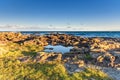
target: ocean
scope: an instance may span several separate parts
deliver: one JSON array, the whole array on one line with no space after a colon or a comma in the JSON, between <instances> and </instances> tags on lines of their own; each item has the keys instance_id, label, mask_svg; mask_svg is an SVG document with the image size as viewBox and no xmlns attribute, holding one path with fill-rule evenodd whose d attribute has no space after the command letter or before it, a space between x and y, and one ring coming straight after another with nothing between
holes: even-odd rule
<instances>
[{"instance_id":1,"label":"ocean","mask_svg":"<svg viewBox=\"0 0 120 80\"><path fill-rule=\"evenodd\" d=\"M53 33L66 34L77 36L86 37L105 37L116 38L120 38L120 31L23 31L20 33L26 34L30 34L41 35L45 35Z\"/></svg>"}]
</instances>

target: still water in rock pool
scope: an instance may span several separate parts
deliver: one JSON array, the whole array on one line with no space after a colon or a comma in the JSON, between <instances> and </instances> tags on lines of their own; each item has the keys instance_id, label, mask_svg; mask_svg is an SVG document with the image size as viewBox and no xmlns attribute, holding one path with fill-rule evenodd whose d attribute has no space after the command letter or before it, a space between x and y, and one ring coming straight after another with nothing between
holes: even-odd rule
<instances>
[{"instance_id":1,"label":"still water in rock pool","mask_svg":"<svg viewBox=\"0 0 120 80\"><path fill-rule=\"evenodd\" d=\"M66 47L61 45L51 46L53 45L50 45L46 46L44 51L47 52L58 52L59 54L59 52L63 53L70 52L70 49L74 48L72 47Z\"/></svg>"}]
</instances>

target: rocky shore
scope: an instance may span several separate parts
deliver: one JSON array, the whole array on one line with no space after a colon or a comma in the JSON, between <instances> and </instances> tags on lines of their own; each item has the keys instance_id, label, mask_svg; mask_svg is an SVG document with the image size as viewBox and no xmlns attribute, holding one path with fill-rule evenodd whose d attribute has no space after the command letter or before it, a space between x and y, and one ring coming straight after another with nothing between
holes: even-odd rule
<instances>
[{"instance_id":1,"label":"rocky shore","mask_svg":"<svg viewBox=\"0 0 120 80\"><path fill-rule=\"evenodd\" d=\"M74 48L70 49L70 52L64 53L65 54L53 52L49 53L48 52L38 51L35 56L31 59L29 58L31 57L20 57L17 59L24 63L25 62L34 61L32 62L41 63L49 63L53 61L62 62L70 74L74 73L75 72L79 72L85 70L83 69L90 66L88 65L98 66L105 72L109 75L116 80L119 80L120 78L119 74L114 75L114 74L110 72L116 72L120 73L120 38L108 38L98 37L88 38L77 36L70 35L64 34L58 34L60 33L55 34L41 35L43 36L36 35L24 34L12 32L0 32L0 44L3 45L4 45L11 42L14 43L18 44L22 46L22 45L26 45L30 44L33 45L37 45L41 46L45 49L44 47L48 45L60 45L68 47L68 46L72 46ZM0 56L2 53L2 51L0 51ZM94 80L96 79L92 79L90 80Z\"/></svg>"}]
</instances>

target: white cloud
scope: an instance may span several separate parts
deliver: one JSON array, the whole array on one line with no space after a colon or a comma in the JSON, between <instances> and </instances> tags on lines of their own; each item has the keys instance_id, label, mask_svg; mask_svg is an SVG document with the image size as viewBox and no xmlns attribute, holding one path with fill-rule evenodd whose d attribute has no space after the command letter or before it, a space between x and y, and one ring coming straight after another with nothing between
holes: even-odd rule
<instances>
[{"instance_id":1,"label":"white cloud","mask_svg":"<svg viewBox=\"0 0 120 80\"><path fill-rule=\"evenodd\" d=\"M30 26L26 25L28 26L18 25L0 25L0 31L119 31L120 29L119 25L109 27L107 26L72 26L74 27L70 26L69 27L67 26L48 26L42 25L34 26Z\"/></svg>"}]
</instances>

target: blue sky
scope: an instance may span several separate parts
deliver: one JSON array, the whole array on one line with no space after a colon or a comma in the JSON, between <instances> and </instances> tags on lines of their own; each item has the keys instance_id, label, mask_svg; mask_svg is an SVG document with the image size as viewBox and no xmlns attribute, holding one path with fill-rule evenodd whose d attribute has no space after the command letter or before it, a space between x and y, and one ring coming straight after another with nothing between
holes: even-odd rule
<instances>
[{"instance_id":1,"label":"blue sky","mask_svg":"<svg viewBox=\"0 0 120 80\"><path fill-rule=\"evenodd\" d=\"M95 28L103 26L103 27L108 28L114 29L113 27L118 30L118 27L120 27L120 0L0 0L0 24L10 24L29 25L43 25L47 26L51 25L56 27L59 26L70 26L75 27L73 26L80 27L88 27Z\"/></svg>"}]
</instances>

